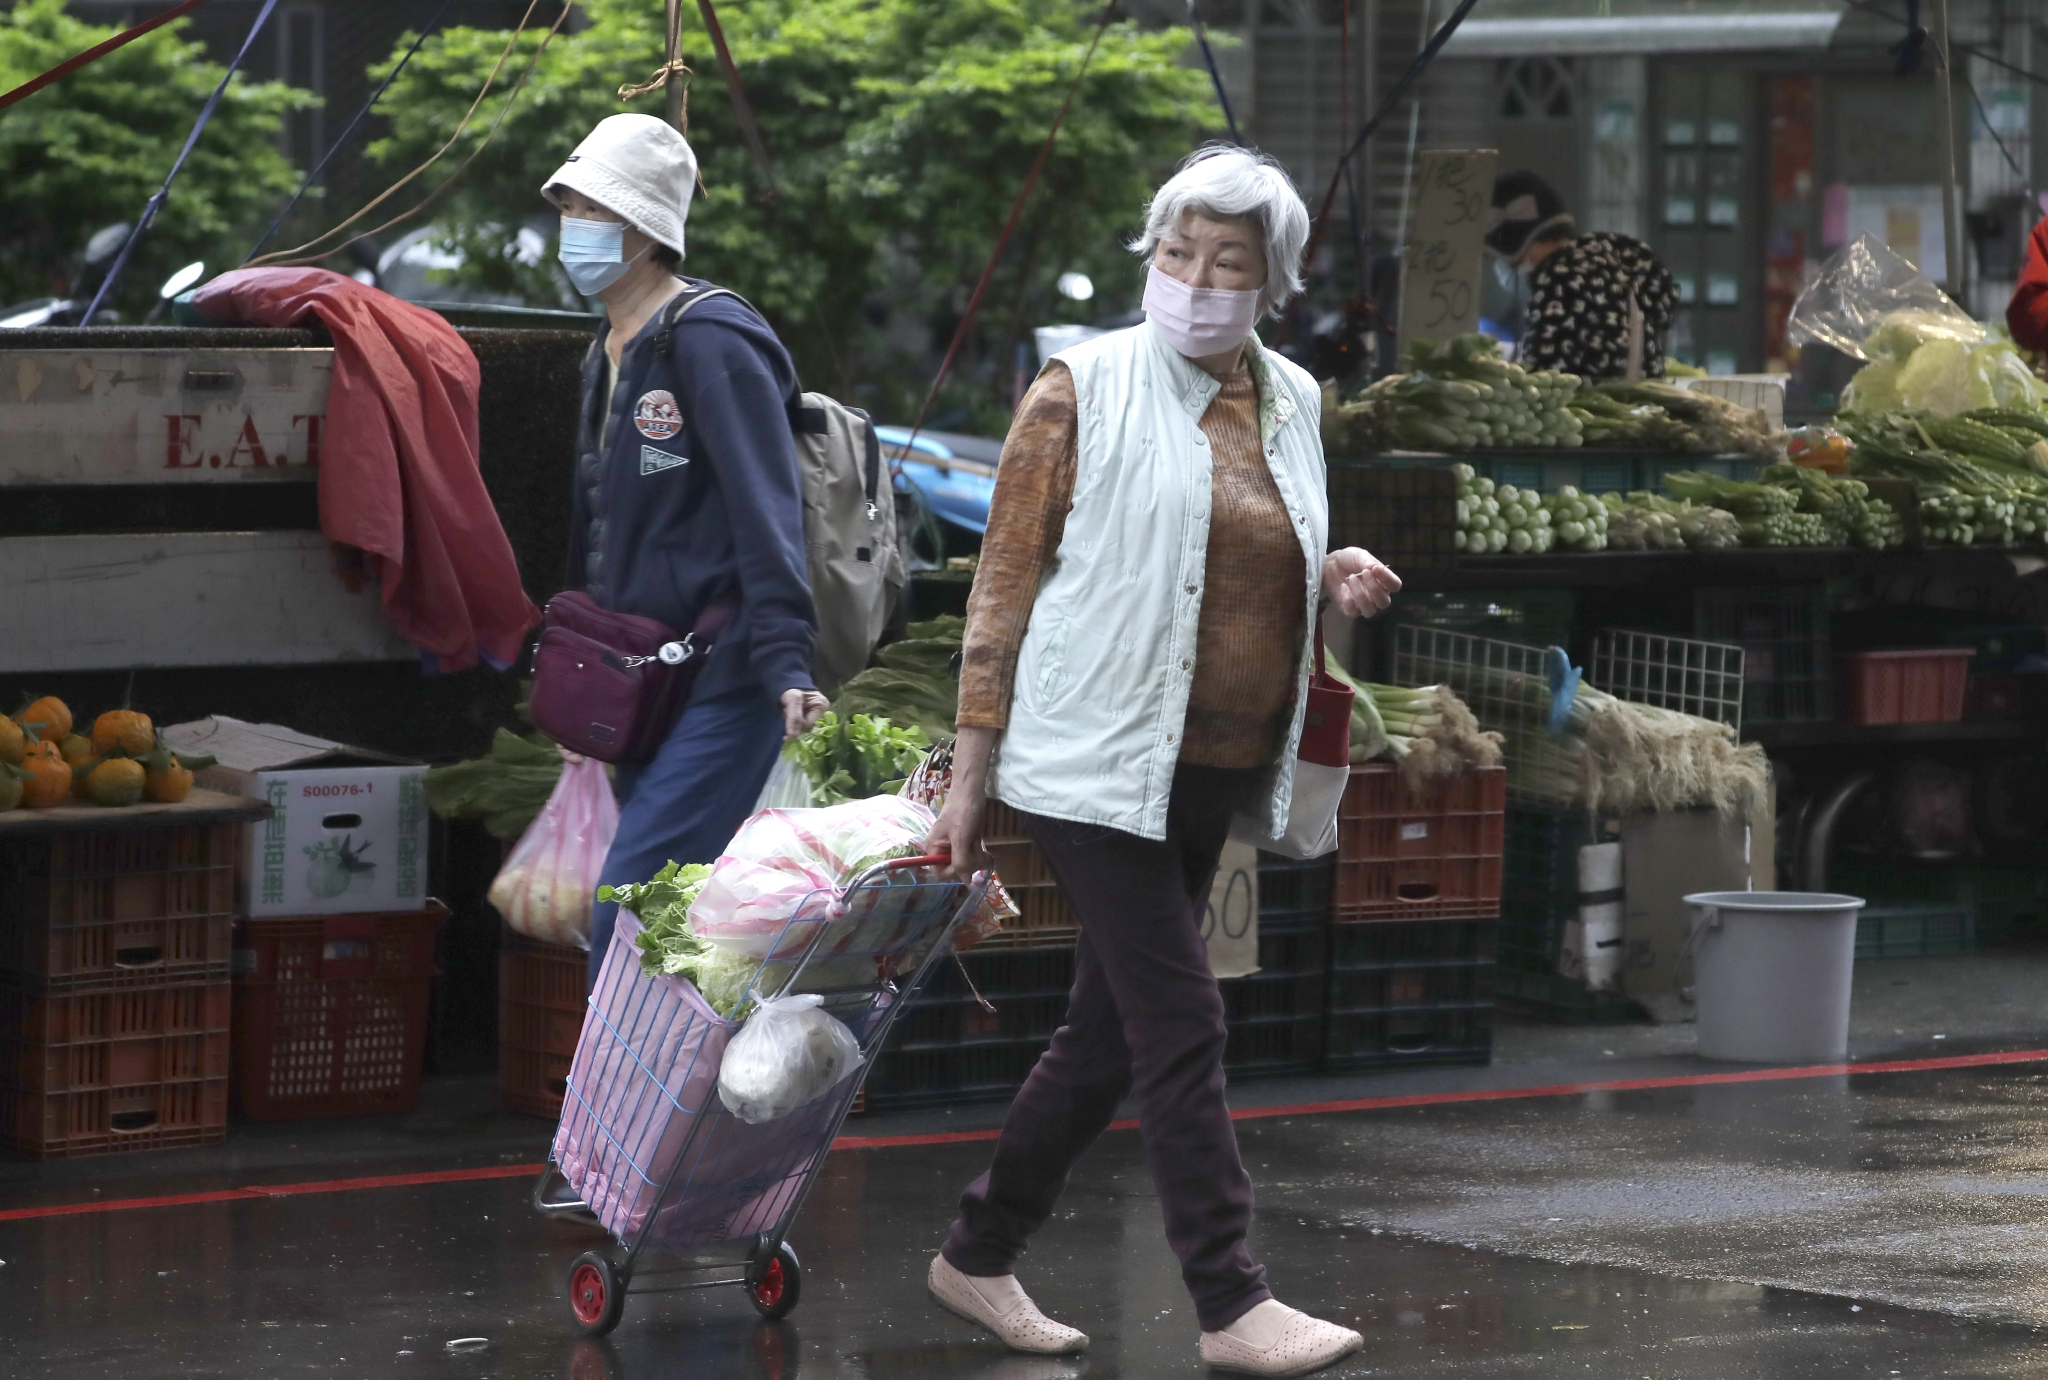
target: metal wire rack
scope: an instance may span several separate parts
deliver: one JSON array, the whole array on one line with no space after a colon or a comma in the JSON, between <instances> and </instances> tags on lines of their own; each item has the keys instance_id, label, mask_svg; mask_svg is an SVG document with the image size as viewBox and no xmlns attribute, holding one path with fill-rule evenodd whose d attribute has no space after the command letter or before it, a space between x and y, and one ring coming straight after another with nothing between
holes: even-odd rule
<instances>
[{"instance_id":1,"label":"metal wire rack","mask_svg":"<svg viewBox=\"0 0 2048 1380\"><path fill-rule=\"evenodd\" d=\"M1587 679L1594 686L1620 699L1664 708L1728 725L1740 733L1743 709L1745 653L1742 646L1624 630L1603 630L1596 635Z\"/></svg>"}]
</instances>

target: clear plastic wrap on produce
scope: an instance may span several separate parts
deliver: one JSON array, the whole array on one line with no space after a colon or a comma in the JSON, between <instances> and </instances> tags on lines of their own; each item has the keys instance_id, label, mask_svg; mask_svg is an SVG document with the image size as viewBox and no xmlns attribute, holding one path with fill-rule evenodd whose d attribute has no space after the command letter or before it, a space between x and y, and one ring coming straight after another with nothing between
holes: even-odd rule
<instances>
[{"instance_id":1,"label":"clear plastic wrap on produce","mask_svg":"<svg viewBox=\"0 0 2048 1380\"><path fill-rule=\"evenodd\" d=\"M1945 339L1971 345L1989 342L1992 334L1909 262L1868 233L1851 242L1824 264L1818 278L1797 297L1788 322L1788 339L1796 345L1816 341L1862 361L1888 357L1901 359L1926 340Z\"/></svg>"},{"instance_id":2,"label":"clear plastic wrap on produce","mask_svg":"<svg viewBox=\"0 0 2048 1380\"><path fill-rule=\"evenodd\" d=\"M567 762L543 810L520 838L486 895L514 931L544 943L588 948L593 898L603 864L617 829L619 814L613 790L602 763L573 755Z\"/></svg>"}]
</instances>

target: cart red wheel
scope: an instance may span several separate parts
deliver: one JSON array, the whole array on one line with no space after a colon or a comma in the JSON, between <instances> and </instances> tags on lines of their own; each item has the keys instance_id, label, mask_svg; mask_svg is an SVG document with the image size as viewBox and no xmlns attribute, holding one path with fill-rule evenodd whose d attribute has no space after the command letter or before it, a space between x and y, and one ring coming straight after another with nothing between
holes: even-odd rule
<instances>
[{"instance_id":1,"label":"cart red wheel","mask_svg":"<svg viewBox=\"0 0 2048 1380\"><path fill-rule=\"evenodd\" d=\"M767 1262L748 1282L747 1289L750 1300L762 1317L771 1321L785 1317L795 1308L801 1293L801 1266L793 1249L785 1241Z\"/></svg>"},{"instance_id":2,"label":"cart red wheel","mask_svg":"<svg viewBox=\"0 0 2048 1380\"><path fill-rule=\"evenodd\" d=\"M569 1302L577 1325L588 1336L605 1336L616 1327L622 1315L626 1292L624 1279L608 1257L594 1250L579 1256L571 1266L568 1277Z\"/></svg>"}]
</instances>

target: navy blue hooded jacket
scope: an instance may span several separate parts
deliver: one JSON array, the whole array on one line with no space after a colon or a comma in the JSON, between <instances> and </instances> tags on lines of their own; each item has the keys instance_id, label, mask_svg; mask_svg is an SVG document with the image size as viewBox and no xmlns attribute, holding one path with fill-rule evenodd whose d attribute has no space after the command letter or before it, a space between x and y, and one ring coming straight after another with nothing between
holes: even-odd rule
<instances>
[{"instance_id":1,"label":"navy blue hooded jacket","mask_svg":"<svg viewBox=\"0 0 2048 1380\"><path fill-rule=\"evenodd\" d=\"M699 700L758 690L774 700L791 688L811 689L816 620L808 579L802 491L790 419L799 391L795 366L768 324L742 300L723 294L698 302L677 323L664 350L668 305L627 344L605 419L606 325L584 362L578 466L573 491L569 581L607 609L653 618L686 633L713 598L737 591L740 610L699 674L692 697Z\"/></svg>"}]
</instances>

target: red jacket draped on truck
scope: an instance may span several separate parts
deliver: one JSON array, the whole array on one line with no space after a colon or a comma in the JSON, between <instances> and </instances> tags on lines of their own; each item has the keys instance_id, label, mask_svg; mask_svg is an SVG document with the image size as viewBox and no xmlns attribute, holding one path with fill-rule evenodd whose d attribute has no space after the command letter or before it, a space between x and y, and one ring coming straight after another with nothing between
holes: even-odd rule
<instances>
[{"instance_id":1,"label":"red jacket draped on truck","mask_svg":"<svg viewBox=\"0 0 2048 1380\"><path fill-rule=\"evenodd\" d=\"M225 324L291 328L316 317L334 339L334 364L319 464L318 488L321 529L331 541L366 551L381 582L381 603L393 629L419 647L429 672L461 671L481 658L502 670L514 662L539 614L523 589L513 552L480 475L478 429L479 366L470 348L444 318L336 273L312 268L263 268L227 272L200 289L193 300L203 315Z\"/></svg>"},{"instance_id":2,"label":"red jacket draped on truck","mask_svg":"<svg viewBox=\"0 0 2048 1380\"><path fill-rule=\"evenodd\" d=\"M2020 280L2007 308L2007 322L2014 340L2021 347L2036 351L2048 350L2048 218L2035 225L2030 235Z\"/></svg>"}]
</instances>

